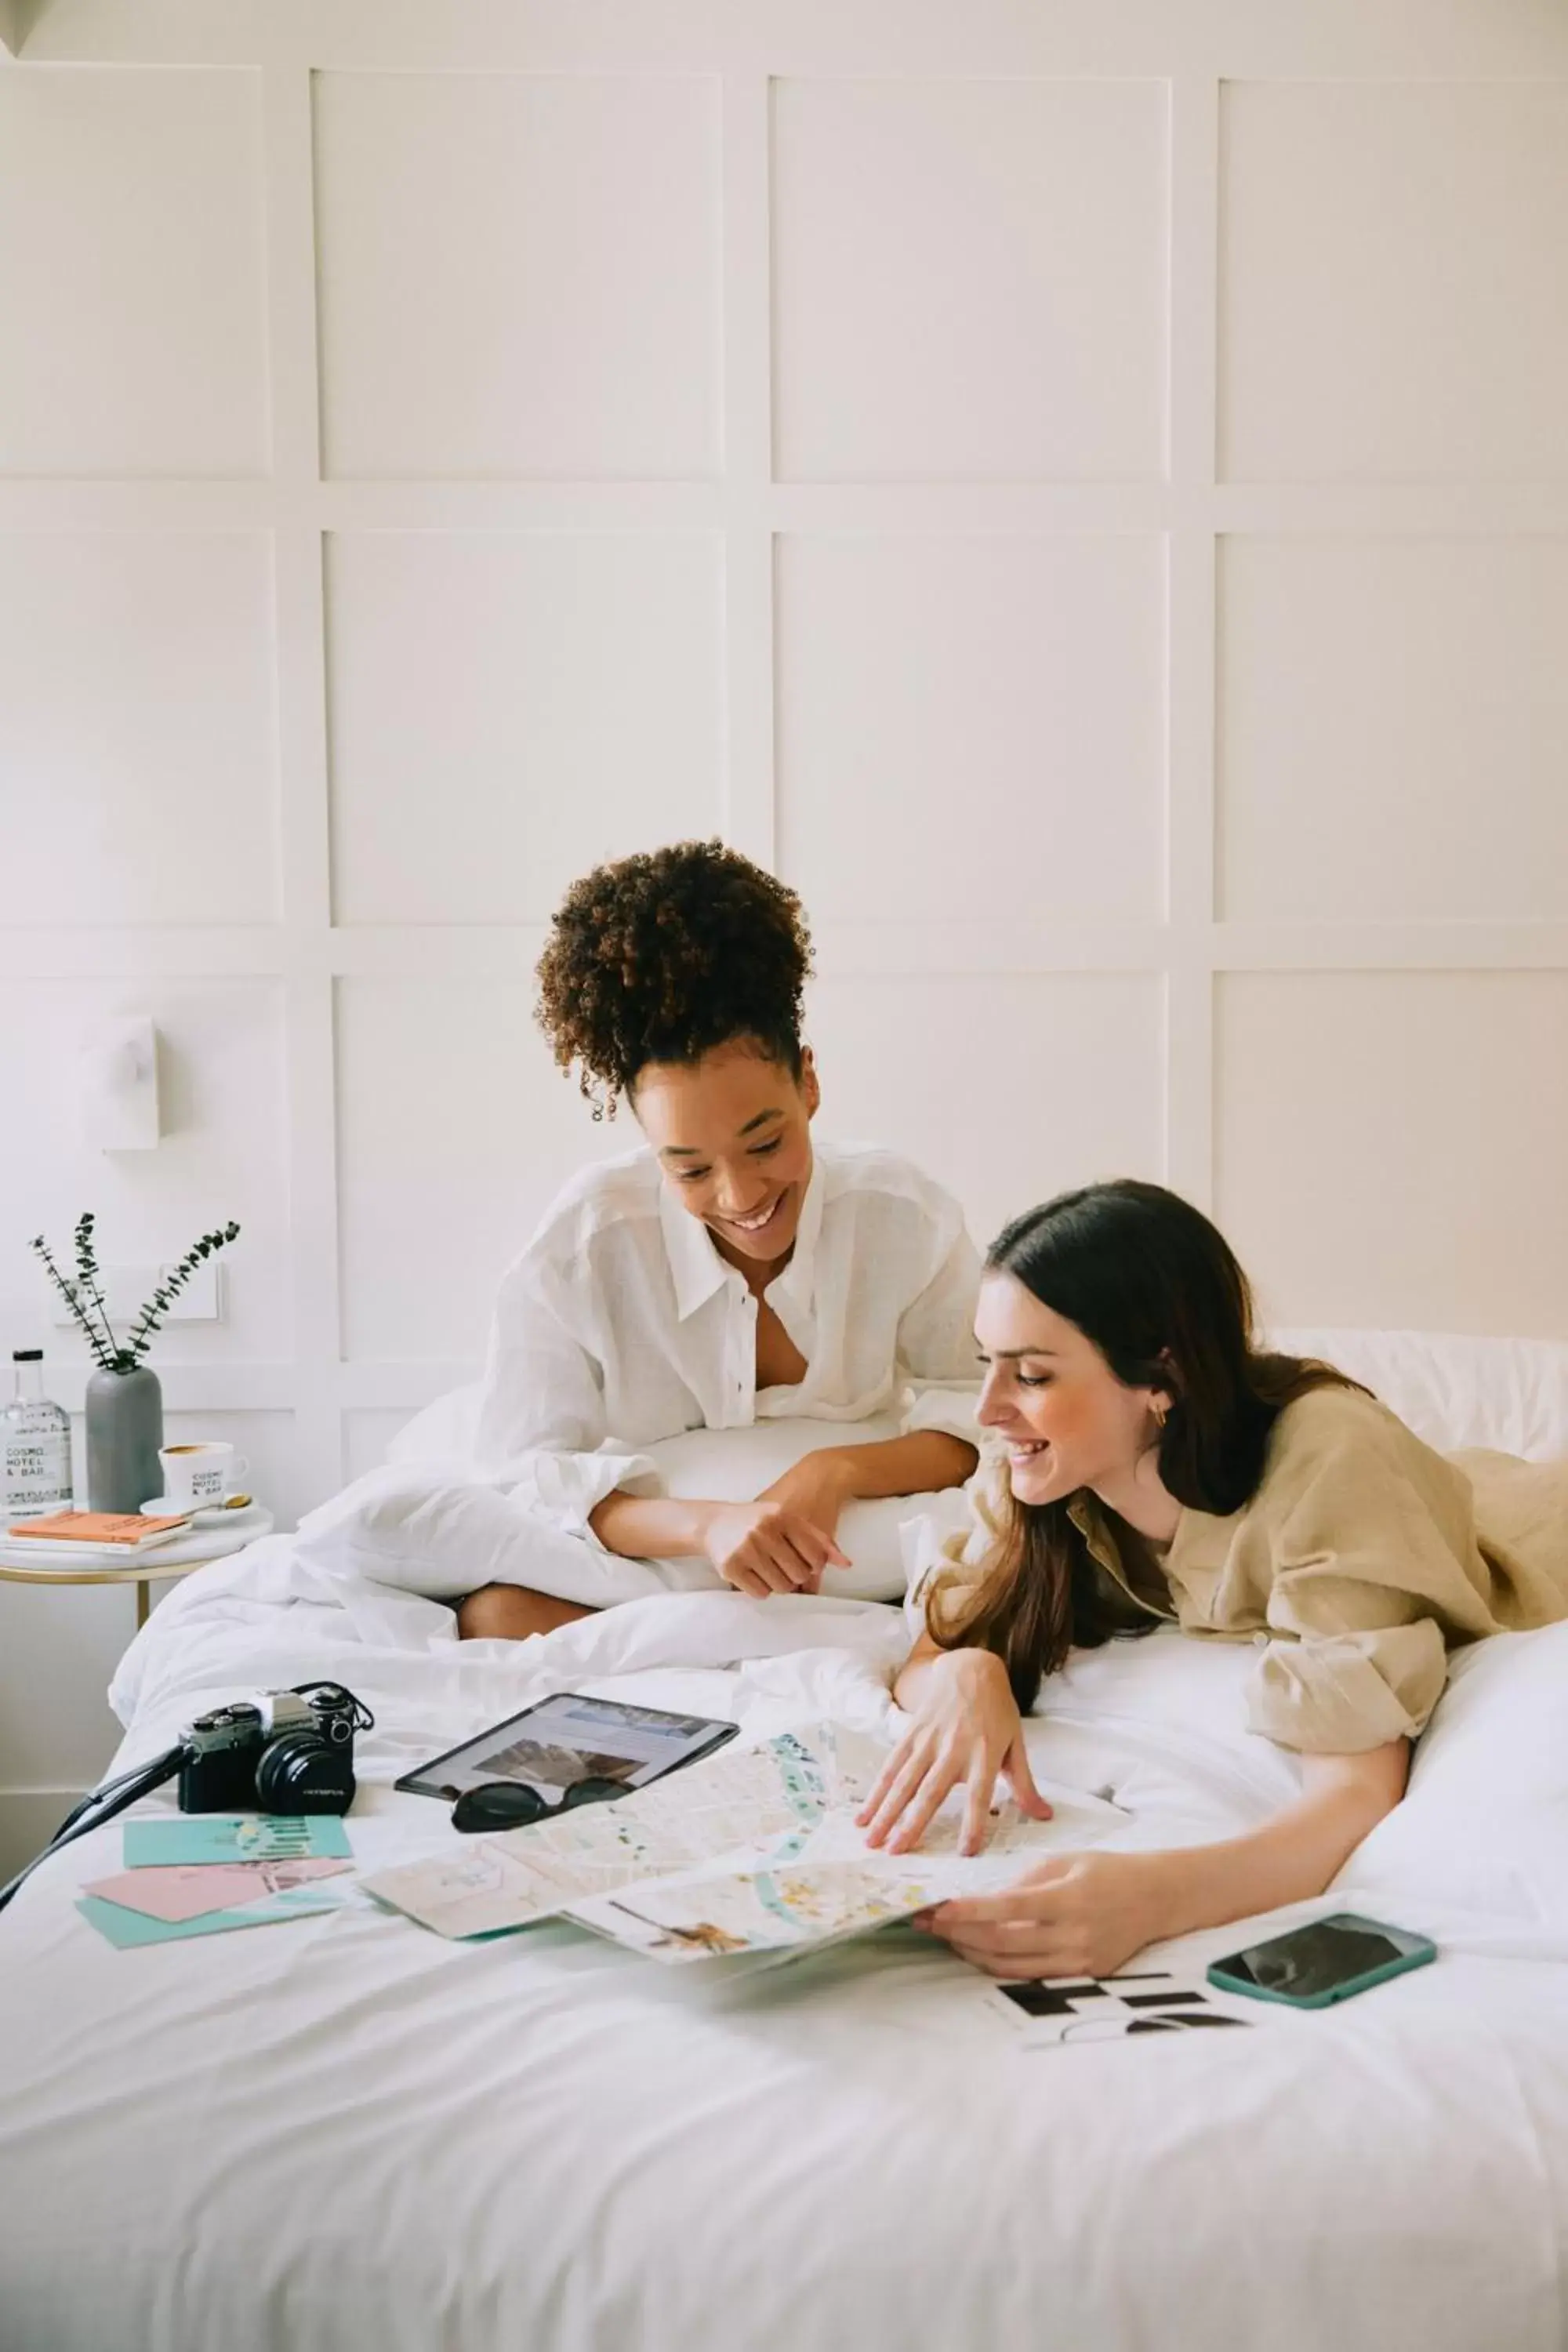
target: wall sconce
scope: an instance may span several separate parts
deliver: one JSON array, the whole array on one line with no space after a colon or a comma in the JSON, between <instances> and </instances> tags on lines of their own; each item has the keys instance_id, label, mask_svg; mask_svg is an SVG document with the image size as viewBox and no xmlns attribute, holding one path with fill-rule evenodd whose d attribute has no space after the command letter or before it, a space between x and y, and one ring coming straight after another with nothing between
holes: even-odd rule
<instances>
[{"instance_id":1,"label":"wall sconce","mask_svg":"<svg viewBox=\"0 0 1568 2352\"><path fill-rule=\"evenodd\" d=\"M92 1034L82 1055L80 1097L83 1139L89 1146L107 1152L155 1149L160 1138L156 1029L150 1016L128 1016L106 1022Z\"/></svg>"}]
</instances>

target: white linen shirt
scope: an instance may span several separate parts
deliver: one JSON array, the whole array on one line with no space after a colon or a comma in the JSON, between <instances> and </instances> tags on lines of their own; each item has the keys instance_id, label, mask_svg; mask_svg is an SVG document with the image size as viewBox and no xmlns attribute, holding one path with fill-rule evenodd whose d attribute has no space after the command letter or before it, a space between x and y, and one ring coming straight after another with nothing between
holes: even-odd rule
<instances>
[{"instance_id":1,"label":"white linen shirt","mask_svg":"<svg viewBox=\"0 0 1568 2352\"><path fill-rule=\"evenodd\" d=\"M479 1455L559 1528L597 1544L587 1517L611 1491L660 1494L658 1470L638 1449L698 1427L720 1429L789 1416L852 1423L900 1408L901 1430L942 1429L974 1443L978 1368L972 1328L981 1266L956 1202L908 1161L884 1150L816 1145L791 1259L767 1288L765 1298L808 1366L802 1382L756 1390L756 1302L742 1275L720 1255L704 1223L678 1205L650 1149L586 1169L565 1188L502 1283L493 1322L478 1426Z\"/></svg>"}]
</instances>

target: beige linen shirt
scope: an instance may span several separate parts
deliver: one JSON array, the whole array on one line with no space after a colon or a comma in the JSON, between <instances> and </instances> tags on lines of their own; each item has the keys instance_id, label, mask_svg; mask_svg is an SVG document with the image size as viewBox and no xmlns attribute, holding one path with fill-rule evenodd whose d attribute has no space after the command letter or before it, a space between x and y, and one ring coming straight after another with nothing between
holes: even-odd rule
<instances>
[{"instance_id":1,"label":"beige linen shirt","mask_svg":"<svg viewBox=\"0 0 1568 2352\"><path fill-rule=\"evenodd\" d=\"M1225 1517L1185 1507L1162 1567L1170 1605L1163 1608L1132 1588L1117 1546L1118 1519L1085 1488L1068 1506L1093 1559L1139 1608L1191 1633L1254 1642L1261 1651L1248 1690L1249 1727L1294 1750L1357 1753L1422 1730L1445 1685L1448 1650L1496 1632L1528 1629L1568 1617L1568 1461L1538 1465L1480 1450L1447 1458L1426 1446L1379 1402L1355 1390L1330 1386L1310 1391L1282 1410L1271 1432L1261 1484L1244 1509ZM944 1565L972 1581L990 1548L1005 1489L1005 1463L978 1478L977 1526L945 1547Z\"/></svg>"}]
</instances>

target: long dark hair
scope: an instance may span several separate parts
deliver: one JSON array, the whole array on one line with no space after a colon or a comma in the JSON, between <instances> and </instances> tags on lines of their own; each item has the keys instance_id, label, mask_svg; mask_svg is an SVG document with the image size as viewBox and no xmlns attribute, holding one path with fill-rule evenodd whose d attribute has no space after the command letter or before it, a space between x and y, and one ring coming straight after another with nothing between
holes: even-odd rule
<instances>
[{"instance_id":1,"label":"long dark hair","mask_svg":"<svg viewBox=\"0 0 1568 2352\"><path fill-rule=\"evenodd\" d=\"M1238 1511L1258 1489L1270 1431L1281 1409L1306 1391L1323 1385L1356 1386L1328 1364L1262 1351L1255 1346L1251 1287L1231 1248L1210 1221L1175 1193L1157 1185L1122 1178L1068 1192L1009 1223L988 1250L986 1268L1005 1271L1092 1341L1123 1386L1162 1388L1172 1401L1158 1443L1158 1472L1164 1488L1180 1503L1221 1517ZM1151 1629L1094 1561L1065 1499L1030 1507L1009 1496L1005 1518L977 1585L939 1580L927 1601L927 1626L939 1647L985 1647L1003 1658L1021 1711L1032 1707L1043 1676L1059 1667L1072 1645L1095 1646L1115 1634Z\"/></svg>"}]
</instances>

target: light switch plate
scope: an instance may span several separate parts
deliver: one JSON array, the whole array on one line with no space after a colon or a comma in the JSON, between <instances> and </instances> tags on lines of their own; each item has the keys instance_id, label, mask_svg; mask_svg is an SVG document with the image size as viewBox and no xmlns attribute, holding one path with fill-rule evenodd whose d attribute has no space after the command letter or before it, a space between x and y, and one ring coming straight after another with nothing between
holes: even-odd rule
<instances>
[{"instance_id":1,"label":"light switch plate","mask_svg":"<svg viewBox=\"0 0 1568 2352\"><path fill-rule=\"evenodd\" d=\"M119 1332L130 1325L173 1266L145 1265L110 1265L100 1268L100 1286L110 1322ZM174 1298L167 1311L166 1321L221 1321L223 1314L222 1267L211 1259L197 1267L187 1285ZM49 1287L52 1323L58 1328L73 1327L76 1320L51 1284ZM71 1268L64 1268L69 1279Z\"/></svg>"}]
</instances>

